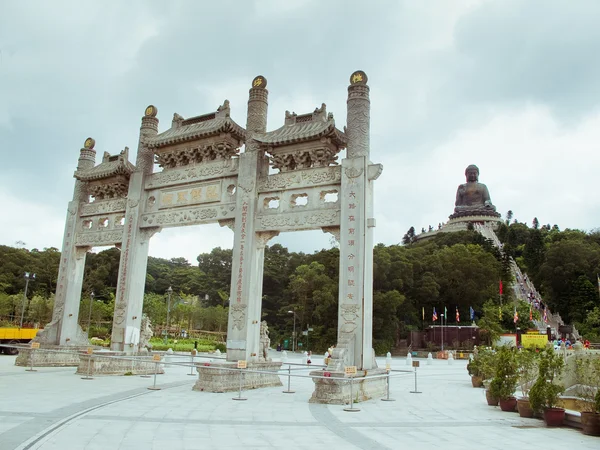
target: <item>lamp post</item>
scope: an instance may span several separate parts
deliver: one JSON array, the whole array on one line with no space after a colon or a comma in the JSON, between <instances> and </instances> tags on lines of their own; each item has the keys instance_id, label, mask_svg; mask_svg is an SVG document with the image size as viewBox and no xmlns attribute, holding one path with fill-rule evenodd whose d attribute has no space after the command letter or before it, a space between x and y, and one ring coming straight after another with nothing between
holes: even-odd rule
<instances>
[{"instance_id":1,"label":"lamp post","mask_svg":"<svg viewBox=\"0 0 600 450\"><path fill-rule=\"evenodd\" d=\"M168 342L168 336L169 322L170 314L171 300L171 296L173 291L171 285L167 290L168 297L167 312L166 326L165 335L165 346Z\"/></svg>"},{"instance_id":2,"label":"lamp post","mask_svg":"<svg viewBox=\"0 0 600 450\"><path fill-rule=\"evenodd\" d=\"M90 304L88 316L87 335L88 341L90 336L89 333L89 332L91 324L92 308L95 296L94 292L92 291L90 294Z\"/></svg>"},{"instance_id":3,"label":"lamp post","mask_svg":"<svg viewBox=\"0 0 600 450\"><path fill-rule=\"evenodd\" d=\"M293 336L292 343L293 347L292 351L295 352L296 346L296 315L295 310L292 310L287 312L293 314Z\"/></svg>"},{"instance_id":4,"label":"lamp post","mask_svg":"<svg viewBox=\"0 0 600 450\"><path fill-rule=\"evenodd\" d=\"M20 328L22 328L23 323L25 306L27 302L27 295L28 285L30 280L35 280L36 274L27 272L25 272L24 277L26 281L22 306L22 309L20 319Z\"/></svg>"}]
</instances>

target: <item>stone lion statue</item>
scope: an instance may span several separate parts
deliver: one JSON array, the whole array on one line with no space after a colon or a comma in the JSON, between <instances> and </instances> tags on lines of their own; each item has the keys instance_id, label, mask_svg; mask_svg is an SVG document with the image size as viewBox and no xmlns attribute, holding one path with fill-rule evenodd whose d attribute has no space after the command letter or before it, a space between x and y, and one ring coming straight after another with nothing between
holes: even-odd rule
<instances>
[{"instance_id":1,"label":"stone lion statue","mask_svg":"<svg viewBox=\"0 0 600 450\"><path fill-rule=\"evenodd\" d=\"M150 343L150 340L153 335L153 332L150 320L146 314L143 314L142 317L140 334L139 347L140 350L144 348L151 350L152 346Z\"/></svg>"},{"instance_id":2,"label":"stone lion statue","mask_svg":"<svg viewBox=\"0 0 600 450\"><path fill-rule=\"evenodd\" d=\"M260 327L260 350L259 361L271 361L271 358L267 355L270 347L270 341L268 327L266 321L262 321Z\"/></svg>"}]
</instances>

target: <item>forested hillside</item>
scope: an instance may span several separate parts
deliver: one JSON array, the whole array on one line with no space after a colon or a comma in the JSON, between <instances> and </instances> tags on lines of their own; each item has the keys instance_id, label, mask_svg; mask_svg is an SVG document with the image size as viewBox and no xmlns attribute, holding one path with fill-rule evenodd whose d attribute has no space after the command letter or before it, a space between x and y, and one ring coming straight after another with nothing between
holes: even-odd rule
<instances>
[{"instance_id":1,"label":"forested hillside","mask_svg":"<svg viewBox=\"0 0 600 450\"><path fill-rule=\"evenodd\" d=\"M440 234L428 241L409 245L377 245L374 250L374 344L379 352L388 350L411 329L418 329L431 323L433 307L439 312L445 307L450 311L449 325L455 322L455 309L459 311L462 323L469 322L469 307L474 308L477 323L496 331L514 329L511 310L512 299L511 289L504 289L505 310L501 321L498 316L500 279L507 288L511 282L507 263L496 249L479 234L471 230L458 233ZM581 332L593 339L599 339L600 315L597 276L600 271L600 232L561 231L556 227L530 227L521 223L503 224L497 232L505 249L531 277L553 311L558 311L566 321L574 321ZM336 248L309 254L290 252L279 244L266 248L262 310L264 319L268 322L273 343L290 338L293 325L293 309L297 314L297 331L313 328L308 336L300 336L299 341L319 351L336 342L337 324L338 252ZM231 250L216 248L209 253L201 254L193 264L182 258L164 259L151 257L148 261L144 310L157 327L166 323L166 292L169 285L173 289L171 323L176 328L226 331L228 301L231 272ZM25 271L36 273L36 280L29 284L25 321L43 324L50 320L60 254L57 249L31 250L0 246L0 319L6 321L20 317L25 282L23 275ZM109 335L117 280L120 250L114 248L87 256L79 323L87 327L90 291L96 293L91 322L93 334ZM528 306L520 306L519 327L528 327Z\"/></svg>"}]
</instances>

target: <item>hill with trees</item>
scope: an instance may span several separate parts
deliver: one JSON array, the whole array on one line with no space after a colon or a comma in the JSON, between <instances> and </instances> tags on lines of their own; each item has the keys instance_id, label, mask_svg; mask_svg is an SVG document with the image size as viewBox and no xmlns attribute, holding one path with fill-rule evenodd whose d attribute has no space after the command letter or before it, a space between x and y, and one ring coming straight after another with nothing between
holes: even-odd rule
<instances>
[{"instance_id":1,"label":"hill with trees","mask_svg":"<svg viewBox=\"0 0 600 450\"><path fill-rule=\"evenodd\" d=\"M581 333L591 340L600 340L600 306L597 276L600 271L600 231L586 232L536 224L532 227L516 222L501 225L496 233L504 245L504 255L475 231L442 233L424 242L408 239L406 245L376 245L374 249L374 345L378 353L388 351L411 331L431 325L432 309L452 311L448 324L453 324L454 310L458 309L463 322L468 322L470 306L474 309L477 324L493 333L514 329L511 310L514 299L510 289L505 288L502 320L498 316L499 297L498 286L500 279L507 288L512 281L507 259L509 254L529 276L554 312L559 312L566 322L574 322ZM310 254L292 252L277 243L265 249L264 285L262 307L263 319L269 323L272 344L290 338L293 325L292 309L297 313L297 330L314 329L306 336L298 336L301 342L318 352L335 343L337 334L338 248L326 249ZM166 292L169 285L173 288L171 322L175 328L226 331L232 250L217 248L199 255L194 265L183 258L162 259L150 257L148 261L144 309L156 328L166 323ZM40 250L0 246L0 320L5 322L19 318L23 299L24 272L36 272L36 280L29 285L25 322L44 324L51 318L60 254L56 247ZM79 323L87 327L90 292L96 293L92 316L92 333L109 337L116 289L120 251L114 248L97 253L89 253L86 263ZM520 327L529 328L528 306L520 305Z\"/></svg>"}]
</instances>

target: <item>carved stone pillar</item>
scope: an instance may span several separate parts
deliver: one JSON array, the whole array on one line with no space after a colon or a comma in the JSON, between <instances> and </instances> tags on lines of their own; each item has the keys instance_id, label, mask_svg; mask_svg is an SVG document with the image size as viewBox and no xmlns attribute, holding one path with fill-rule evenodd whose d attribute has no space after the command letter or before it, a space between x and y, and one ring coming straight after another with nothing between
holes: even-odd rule
<instances>
[{"instance_id":1,"label":"carved stone pillar","mask_svg":"<svg viewBox=\"0 0 600 450\"><path fill-rule=\"evenodd\" d=\"M86 345L88 340L82 340L82 331L78 324L78 317L86 253L89 247L77 248L75 244L76 233L80 225L79 212L81 204L88 201L86 183L76 179L74 189L73 200L68 204L59 269L58 279L53 312L52 321L44 327L44 331L40 332L36 340L44 344L59 345ZM94 168L96 151L94 149L95 141L91 138L87 138L82 149L78 160L77 171Z\"/></svg>"},{"instance_id":2,"label":"carved stone pillar","mask_svg":"<svg viewBox=\"0 0 600 450\"><path fill-rule=\"evenodd\" d=\"M142 119L136 164L136 169L130 177L123 235L111 340L111 349L117 351L134 352L139 341L149 245L149 238L161 228L140 229L140 223L147 197L144 187L145 177L153 172L153 154L151 149L147 148L146 141L147 136L157 135L158 129L157 109L151 105L146 108L145 115Z\"/></svg>"},{"instance_id":3,"label":"carved stone pillar","mask_svg":"<svg viewBox=\"0 0 600 450\"><path fill-rule=\"evenodd\" d=\"M344 364L356 366L361 369L371 369L373 365L372 342L372 249L372 192L368 178L369 150L369 89L366 83L368 77L361 71L354 73L351 78L351 84L348 89L348 112L346 133L348 137L347 158L342 161L340 239L340 263L338 329L338 355L345 348Z\"/></svg>"},{"instance_id":4,"label":"carved stone pillar","mask_svg":"<svg viewBox=\"0 0 600 450\"><path fill-rule=\"evenodd\" d=\"M262 315L262 298L263 286L264 264L264 254L265 248L269 240L278 235L279 231L256 232L255 243L257 248L254 252L253 271L256 281L250 283L250 298L251 300L248 305L248 316L250 324L250 329L248 335L247 346L249 350L249 359L253 361L259 361L260 357L260 326Z\"/></svg>"},{"instance_id":5,"label":"carved stone pillar","mask_svg":"<svg viewBox=\"0 0 600 450\"><path fill-rule=\"evenodd\" d=\"M268 175L268 160L253 138L256 133L263 133L266 129L268 98L265 77L257 76L253 81L249 94L245 152L240 155L236 212L234 227L234 239L227 344L227 361L250 360L259 354L260 313L262 304L262 269L264 261L264 244L260 251L254 220L257 208L257 189L259 177Z\"/></svg>"}]
</instances>

